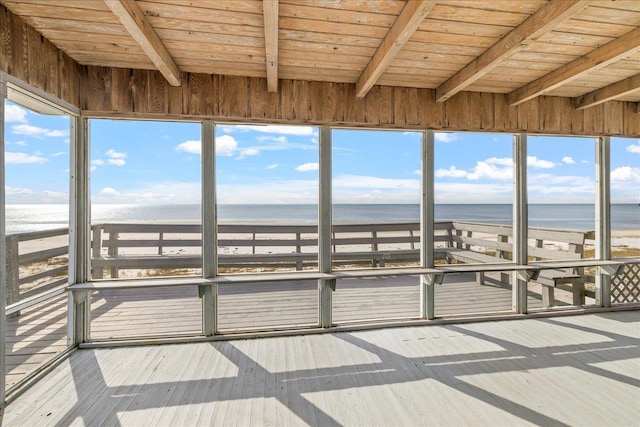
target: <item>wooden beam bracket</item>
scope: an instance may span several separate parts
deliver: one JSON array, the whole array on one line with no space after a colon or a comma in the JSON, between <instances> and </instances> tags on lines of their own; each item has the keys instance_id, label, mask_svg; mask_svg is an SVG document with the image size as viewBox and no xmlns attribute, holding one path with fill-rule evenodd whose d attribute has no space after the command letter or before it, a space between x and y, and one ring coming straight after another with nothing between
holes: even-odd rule
<instances>
[{"instance_id":1,"label":"wooden beam bracket","mask_svg":"<svg viewBox=\"0 0 640 427\"><path fill-rule=\"evenodd\" d=\"M498 66L502 62L511 57L565 20L587 7L594 0L552 0L528 18L504 37L437 88L436 93L436 101L442 102L469 86Z\"/></svg>"},{"instance_id":2,"label":"wooden beam bracket","mask_svg":"<svg viewBox=\"0 0 640 427\"><path fill-rule=\"evenodd\" d=\"M640 91L640 74L639 74L597 90L575 99L576 109L583 109L595 106L608 101Z\"/></svg>"},{"instance_id":3,"label":"wooden beam bracket","mask_svg":"<svg viewBox=\"0 0 640 427\"><path fill-rule=\"evenodd\" d=\"M140 46L162 74L172 86L181 86L181 72L174 60L136 2L135 0L104 0L107 6L118 18L127 31Z\"/></svg>"},{"instance_id":4,"label":"wooden beam bracket","mask_svg":"<svg viewBox=\"0 0 640 427\"><path fill-rule=\"evenodd\" d=\"M640 27L639 27L612 41L561 67L532 82L525 85L509 94L508 98L510 106L515 106L544 94L554 89L586 75L594 70L604 67L640 50Z\"/></svg>"},{"instance_id":5,"label":"wooden beam bracket","mask_svg":"<svg viewBox=\"0 0 640 427\"><path fill-rule=\"evenodd\" d=\"M356 96L360 98L364 97L377 81L397 54L411 37L431 10L435 4L435 0L409 0L379 46L366 67L356 82Z\"/></svg>"}]
</instances>

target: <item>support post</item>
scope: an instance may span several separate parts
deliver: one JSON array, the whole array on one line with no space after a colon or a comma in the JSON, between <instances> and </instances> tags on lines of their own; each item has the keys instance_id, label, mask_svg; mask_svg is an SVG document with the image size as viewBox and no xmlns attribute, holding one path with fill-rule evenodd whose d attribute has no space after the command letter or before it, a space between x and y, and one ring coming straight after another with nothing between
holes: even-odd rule
<instances>
[{"instance_id":1,"label":"support post","mask_svg":"<svg viewBox=\"0 0 640 427\"><path fill-rule=\"evenodd\" d=\"M528 261L528 211L527 188L527 134L514 134L513 141L513 168L514 174L513 189L514 193L513 212L513 262L519 265L527 265ZM523 279L517 272L512 272L512 279L513 287L512 308L515 313L523 314L527 313L527 280Z\"/></svg>"},{"instance_id":2,"label":"support post","mask_svg":"<svg viewBox=\"0 0 640 427\"><path fill-rule=\"evenodd\" d=\"M69 284L83 283L88 281L91 255L91 250L89 230L90 216L89 189L89 124L87 119L81 116L71 116L71 123L70 159L69 236L69 263L68 280ZM77 300L77 295L69 295L68 325L67 344L71 346L90 340L91 300L91 294L87 291L82 294L82 301Z\"/></svg>"},{"instance_id":3,"label":"support post","mask_svg":"<svg viewBox=\"0 0 640 427\"><path fill-rule=\"evenodd\" d=\"M430 268L434 267L434 178L434 132L430 130L422 132L421 157L421 219L420 224L421 242L421 266L424 268ZM420 279L420 315L422 319L427 319L431 320L435 318L435 282L432 275L422 275Z\"/></svg>"},{"instance_id":4,"label":"support post","mask_svg":"<svg viewBox=\"0 0 640 427\"><path fill-rule=\"evenodd\" d=\"M332 130L329 126L321 126L319 134L319 205L318 230L319 270L322 273L330 273L332 269L332 254L331 247L332 225L332 182L331 178L332 168L331 164L332 160L331 152L332 148L331 134ZM320 279L318 282L319 323L322 328L329 328L332 324L332 293L335 289L336 283L336 279Z\"/></svg>"},{"instance_id":5,"label":"support post","mask_svg":"<svg viewBox=\"0 0 640 427\"><path fill-rule=\"evenodd\" d=\"M211 121L205 121L201 123L202 181L202 255L202 263L203 278L212 279L217 276L217 221L215 167L215 124ZM218 330L218 283L203 285L202 300L203 334L207 336L214 335Z\"/></svg>"},{"instance_id":6,"label":"support post","mask_svg":"<svg viewBox=\"0 0 640 427\"><path fill-rule=\"evenodd\" d=\"M6 299L6 304L9 305L16 303L20 301L19 272L19 247L18 236L14 235L6 236L5 245L5 251L6 255L5 259L6 263L6 269L5 273L6 287L5 293Z\"/></svg>"},{"instance_id":7,"label":"support post","mask_svg":"<svg viewBox=\"0 0 640 427\"><path fill-rule=\"evenodd\" d=\"M596 150L596 244L596 259L601 260L611 260L611 224L610 207L611 203L610 194L610 137L600 137L595 140ZM596 305L603 307L611 307L611 281L612 277L604 272L602 268L599 268L595 278L596 282Z\"/></svg>"},{"instance_id":8,"label":"support post","mask_svg":"<svg viewBox=\"0 0 640 427\"><path fill-rule=\"evenodd\" d=\"M6 245L5 241L6 237L5 216L5 187L6 183L5 174L5 137L4 133L5 125L5 101L7 94L6 85L4 79L4 73L0 72L0 421L2 417L6 402L6 347L5 343L6 339L6 288L7 284L6 259Z\"/></svg>"}]
</instances>

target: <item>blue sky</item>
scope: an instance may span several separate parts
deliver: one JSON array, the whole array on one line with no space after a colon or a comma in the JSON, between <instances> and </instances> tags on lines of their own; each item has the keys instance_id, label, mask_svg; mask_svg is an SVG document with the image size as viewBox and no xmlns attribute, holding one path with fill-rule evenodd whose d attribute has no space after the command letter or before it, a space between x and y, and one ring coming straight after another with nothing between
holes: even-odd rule
<instances>
[{"instance_id":1,"label":"blue sky","mask_svg":"<svg viewBox=\"0 0 640 427\"><path fill-rule=\"evenodd\" d=\"M91 194L94 203L143 203L147 204L200 203L201 185L200 127L197 123L91 120ZM301 126L218 126L216 132L218 199L219 203L316 203L318 189L318 128ZM414 132L390 132L358 130L333 130L333 197L335 203L419 203L420 135ZM7 203L66 203L68 198L69 151L69 118L56 116L42 116L6 101L6 149ZM510 203L512 199L512 136L504 134L436 133L436 203ZM531 203L592 203L594 196L594 146L592 138L539 137L530 135L528 142L529 199ZM620 203L640 203L640 139L612 138L612 201Z\"/></svg>"}]
</instances>

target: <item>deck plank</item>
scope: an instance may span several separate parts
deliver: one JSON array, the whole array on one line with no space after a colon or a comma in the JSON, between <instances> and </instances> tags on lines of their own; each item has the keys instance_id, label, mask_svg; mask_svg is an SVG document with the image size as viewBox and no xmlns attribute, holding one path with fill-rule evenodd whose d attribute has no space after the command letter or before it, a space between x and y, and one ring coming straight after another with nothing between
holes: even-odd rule
<instances>
[{"instance_id":1,"label":"deck plank","mask_svg":"<svg viewBox=\"0 0 640 427\"><path fill-rule=\"evenodd\" d=\"M436 425L635 425L640 417L640 310L549 318L535 318L456 325L422 326L354 332L187 344L87 350L79 350L7 406L2 426L83 424L152 425L424 425L425 420ZM600 404L594 406L592 396L598 396Z\"/></svg>"}]
</instances>

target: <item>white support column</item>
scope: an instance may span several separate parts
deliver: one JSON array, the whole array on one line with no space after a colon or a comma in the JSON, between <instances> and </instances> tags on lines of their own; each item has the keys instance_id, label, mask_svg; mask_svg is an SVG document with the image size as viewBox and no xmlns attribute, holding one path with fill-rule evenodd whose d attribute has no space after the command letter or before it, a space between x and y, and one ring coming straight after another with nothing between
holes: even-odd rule
<instances>
[{"instance_id":1,"label":"white support column","mask_svg":"<svg viewBox=\"0 0 640 427\"><path fill-rule=\"evenodd\" d=\"M596 255L596 259L601 260L611 260L611 226L610 207L611 203L610 194L610 137L601 137L596 139L595 143L596 149ZM611 307L611 276L598 269L596 276L596 305L604 307Z\"/></svg>"},{"instance_id":2,"label":"white support column","mask_svg":"<svg viewBox=\"0 0 640 427\"><path fill-rule=\"evenodd\" d=\"M89 225L90 221L89 180L89 123L87 119L81 116L71 116L70 162L69 231L69 267L68 278L69 284L83 283L89 281L90 245ZM90 292L86 292L81 301L77 301L73 294L69 296L67 345L71 346L83 342L87 342L90 338L91 296Z\"/></svg>"},{"instance_id":3,"label":"white support column","mask_svg":"<svg viewBox=\"0 0 640 427\"><path fill-rule=\"evenodd\" d=\"M202 232L203 278L215 278L217 274L217 220L215 166L215 124L211 121L204 121L201 126L202 162ZM202 299L203 333L206 337L213 335L218 331L217 319L218 307L218 287L216 283L204 285L201 293Z\"/></svg>"},{"instance_id":4,"label":"white support column","mask_svg":"<svg viewBox=\"0 0 640 427\"><path fill-rule=\"evenodd\" d=\"M528 262L528 211L527 188L527 134L514 134L513 141L513 164L514 176L513 189L514 193L513 210L513 261L519 265L526 265ZM512 305L514 312L522 314L527 313L527 280L524 280L517 272L513 272L512 275L513 292Z\"/></svg>"},{"instance_id":5,"label":"white support column","mask_svg":"<svg viewBox=\"0 0 640 427\"><path fill-rule=\"evenodd\" d=\"M319 271L322 273L330 273L332 269L332 261L331 242L332 232L332 181L331 177L332 171L332 146L331 135L332 129L328 126L321 126L319 134L319 207L318 230ZM322 328L329 328L332 324L332 293L335 288L336 283L335 279L331 280L322 280L318 280L319 306L319 323Z\"/></svg>"},{"instance_id":6,"label":"white support column","mask_svg":"<svg viewBox=\"0 0 640 427\"><path fill-rule=\"evenodd\" d=\"M422 132L421 157L421 264L422 268L430 268L434 267L434 158L434 132L430 130ZM420 279L420 314L422 319L427 319L431 320L435 318L435 282L432 277L422 275Z\"/></svg>"},{"instance_id":7,"label":"white support column","mask_svg":"<svg viewBox=\"0 0 640 427\"><path fill-rule=\"evenodd\" d=\"M5 407L6 387L6 368L5 363L6 359L5 355L6 351L6 282L6 245L5 208L5 137L4 133L5 125L5 100L7 93L5 83L3 79L4 74L0 71L0 415Z\"/></svg>"}]
</instances>

